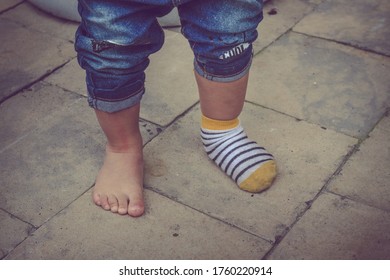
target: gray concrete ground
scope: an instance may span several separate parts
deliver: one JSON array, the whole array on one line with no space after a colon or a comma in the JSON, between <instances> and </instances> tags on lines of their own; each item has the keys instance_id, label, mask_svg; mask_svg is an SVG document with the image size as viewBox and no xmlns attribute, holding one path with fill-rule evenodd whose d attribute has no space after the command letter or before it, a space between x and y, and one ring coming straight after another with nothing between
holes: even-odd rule
<instances>
[{"instance_id":1,"label":"gray concrete ground","mask_svg":"<svg viewBox=\"0 0 390 280\"><path fill-rule=\"evenodd\" d=\"M277 158L279 174L272 188L260 195L242 192L209 161L203 151L199 137L199 107L196 87L192 72L192 55L185 39L174 29L166 30L166 43L161 52L153 55L147 74L147 91L143 100L141 128L145 143L146 174L145 179L146 213L139 219L111 214L100 209L91 202L90 191L102 160L105 141L92 111L87 105L83 71L78 67L73 46L73 35L77 24L54 18L32 7L27 1L8 0L0 2L0 259L390 259L390 30L390 2L386 0L272 0L265 7L265 18L259 29L261 36L255 44L255 53L246 103L241 118L249 136L268 148ZM273 8L277 14L268 13Z\"/></svg>"}]
</instances>

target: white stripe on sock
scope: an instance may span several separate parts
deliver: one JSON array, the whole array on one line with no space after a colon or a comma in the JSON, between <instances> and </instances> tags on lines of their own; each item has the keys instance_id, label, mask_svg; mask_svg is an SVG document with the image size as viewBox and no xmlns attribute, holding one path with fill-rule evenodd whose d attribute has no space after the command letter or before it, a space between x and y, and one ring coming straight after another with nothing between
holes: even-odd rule
<instances>
[{"instance_id":1,"label":"white stripe on sock","mask_svg":"<svg viewBox=\"0 0 390 280\"><path fill-rule=\"evenodd\" d=\"M255 142L248 139L242 127L240 125L235 128L227 130L217 130L201 129L201 135L205 150L211 159L230 177L239 184L249 177L255 170L259 168L262 163L273 159L273 156Z\"/></svg>"}]
</instances>

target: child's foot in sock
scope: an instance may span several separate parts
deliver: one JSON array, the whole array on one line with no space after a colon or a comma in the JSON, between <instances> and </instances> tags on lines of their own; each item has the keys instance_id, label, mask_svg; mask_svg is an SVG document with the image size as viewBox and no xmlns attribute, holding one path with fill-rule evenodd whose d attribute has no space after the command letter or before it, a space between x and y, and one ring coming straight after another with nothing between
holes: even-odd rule
<instances>
[{"instance_id":1,"label":"child's foot in sock","mask_svg":"<svg viewBox=\"0 0 390 280\"><path fill-rule=\"evenodd\" d=\"M106 210L123 215L127 214L134 217L141 216L144 212L143 185L143 168L142 143L134 146L136 148L119 149L115 149L107 145L104 163L97 177L93 192L93 199L95 204Z\"/></svg>"},{"instance_id":2,"label":"child's foot in sock","mask_svg":"<svg viewBox=\"0 0 390 280\"><path fill-rule=\"evenodd\" d=\"M203 116L201 134L203 145L209 157L229 176L236 182L241 189L251 192L260 192L270 187L276 175L276 165L273 156L255 142L248 139L243 129L240 125L238 119L227 121L212 120Z\"/></svg>"}]
</instances>

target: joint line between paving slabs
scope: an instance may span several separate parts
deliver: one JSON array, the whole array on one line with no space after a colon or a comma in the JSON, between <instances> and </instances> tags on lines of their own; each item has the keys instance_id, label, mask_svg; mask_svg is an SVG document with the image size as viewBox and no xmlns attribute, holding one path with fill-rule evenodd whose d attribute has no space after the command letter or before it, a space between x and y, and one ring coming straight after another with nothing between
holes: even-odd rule
<instances>
[{"instance_id":1,"label":"joint line between paving slabs","mask_svg":"<svg viewBox=\"0 0 390 280\"><path fill-rule=\"evenodd\" d=\"M49 70L44 74L42 76L23 86L19 89L18 89L14 92L0 100L0 105L7 101L9 99L21 93L27 89L31 87L39 82L43 81L46 78L52 74L56 71L60 69L70 62L70 61L75 58L73 57L64 63L58 66L53 68L54 69Z\"/></svg>"},{"instance_id":2,"label":"joint line between paving slabs","mask_svg":"<svg viewBox=\"0 0 390 280\"><path fill-rule=\"evenodd\" d=\"M13 9L22 4L26 2L26 0L25 0L21 1L21 2L9 7L2 11L0 11L0 15L1 15Z\"/></svg>"},{"instance_id":3,"label":"joint line between paving slabs","mask_svg":"<svg viewBox=\"0 0 390 280\"><path fill-rule=\"evenodd\" d=\"M143 147L144 147L151 142L159 135L162 133L173 124L178 121L185 116L196 107L199 103L199 101L197 101L183 112L178 115L170 122L166 125L160 125L154 122L144 118L140 118L140 120L142 120L157 126L159 129L158 133L143 145Z\"/></svg>"},{"instance_id":4,"label":"joint line between paving slabs","mask_svg":"<svg viewBox=\"0 0 390 280\"><path fill-rule=\"evenodd\" d=\"M94 186L95 182L94 183L79 195L72 200L70 202L57 212L55 213L46 220L40 225L39 226L35 226L32 224L28 222L1 208L0 209L1 210L2 210L8 214L12 217L17 219L29 225L31 228L28 233L28 235L3 257L3 259L5 258L11 253L21 244L27 239L37 230L46 224L63 211L71 205L82 196L85 194Z\"/></svg>"},{"instance_id":5,"label":"joint line between paving slabs","mask_svg":"<svg viewBox=\"0 0 390 280\"><path fill-rule=\"evenodd\" d=\"M388 54L380 52L380 51L370 49L370 48L359 45L356 43L351 43L339 41L335 39L332 39L324 37L312 35L297 31L293 30L291 32L305 36L312 38L313 38L330 42L338 44L352 48L362 51L368 52L369 53L386 57L390 57Z\"/></svg>"},{"instance_id":6,"label":"joint line between paving slabs","mask_svg":"<svg viewBox=\"0 0 390 280\"><path fill-rule=\"evenodd\" d=\"M6 146L4 148L0 149L0 155L7 150L11 148L27 137L35 132L40 130L42 128L39 126L36 127L28 131ZM43 122L44 122L45 119L57 113L62 111L64 109L60 109L60 110L51 113L42 118ZM78 100L74 100L71 104L72 104L76 103L80 101L80 99L76 99Z\"/></svg>"},{"instance_id":7,"label":"joint line between paving slabs","mask_svg":"<svg viewBox=\"0 0 390 280\"><path fill-rule=\"evenodd\" d=\"M275 237L275 241L273 245L270 250L266 253L262 259L264 260L268 259L268 258L287 235L291 230L300 220L312 206L313 203L317 200L319 196L325 192L327 187L328 187L333 179L338 175L339 175L344 166L351 156L357 152L362 142L360 139L357 144L355 144L352 148L344 157L342 161L339 165L335 171L327 180L323 186L319 191L314 197L314 198L310 200L305 202L307 206L303 209L301 213L298 214L294 222L288 227L286 227L285 231L281 234Z\"/></svg>"},{"instance_id":8,"label":"joint line between paving slabs","mask_svg":"<svg viewBox=\"0 0 390 280\"><path fill-rule=\"evenodd\" d=\"M178 115L169 123L165 126L163 126L165 130L167 128L184 117L191 111L199 104L199 100L195 102L195 103L188 107L188 108Z\"/></svg>"},{"instance_id":9,"label":"joint line between paving slabs","mask_svg":"<svg viewBox=\"0 0 390 280\"><path fill-rule=\"evenodd\" d=\"M267 242L268 243L273 244L272 240L268 239L264 236L258 235L245 229L238 227L238 226L216 217L202 211L182 202L182 201L176 199L152 187L148 186L145 185L145 188L172 201L190 209L191 209L214 220L218 221L224 224L251 235L262 240Z\"/></svg>"},{"instance_id":10,"label":"joint line between paving slabs","mask_svg":"<svg viewBox=\"0 0 390 280\"><path fill-rule=\"evenodd\" d=\"M22 222L28 224L31 228L32 226L32 229L36 230L38 227L35 226L29 222L26 221L19 217L14 214L11 213L5 209L1 207L0 206L0 210L4 211L6 213L12 217L12 218L22 221Z\"/></svg>"}]
</instances>

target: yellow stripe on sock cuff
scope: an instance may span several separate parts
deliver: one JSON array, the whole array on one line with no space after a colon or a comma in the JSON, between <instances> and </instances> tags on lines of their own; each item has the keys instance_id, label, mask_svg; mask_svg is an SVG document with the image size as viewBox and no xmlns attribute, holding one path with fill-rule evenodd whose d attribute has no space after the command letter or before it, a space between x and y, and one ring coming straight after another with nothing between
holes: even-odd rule
<instances>
[{"instance_id":1,"label":"yellow stripe on sock cuff","mask_svg":"<svg viewBox=\"0 0 390 280\"><path fill-rule=\"evenodd\" d=\"M239 125L239 121L238 118L231 120L216 120L205 117L207 116L202 115L201 124L202 128L206 129L215 130L225 130L234 128L238 126Z\"/></svg>"}]
</instances>

